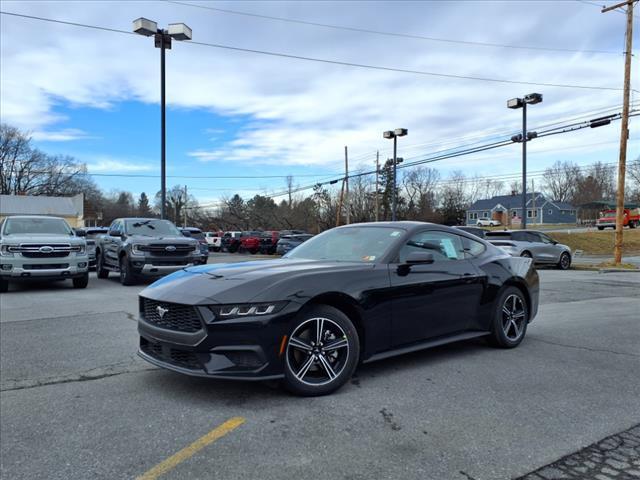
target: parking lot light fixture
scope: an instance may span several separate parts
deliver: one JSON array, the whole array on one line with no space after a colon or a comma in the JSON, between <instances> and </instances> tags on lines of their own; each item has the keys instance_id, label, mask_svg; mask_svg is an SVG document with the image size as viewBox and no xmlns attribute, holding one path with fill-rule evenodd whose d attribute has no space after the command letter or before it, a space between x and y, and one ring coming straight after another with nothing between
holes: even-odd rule
<instances>
[{"instance_id":1,"label":"parking lot light fixture","mask_svg":"<svg viewBox=\"0 0 640 480\"><path fill-rule=\"evenodd\" d=\"M404 128L398 128L392 131L387 131L383 132L383 138L388 139L393 139L394 142L393 147L393 176L392 217L392 221L396 221L397 217L397 190L396 186L397 182L397 165L398 161L397 156L397 137L406 136L408 133L408 129Z\"/></svg>"},{"instance_id":2,"label":"parking lot light fixture","mask_svg":"<svg viewBox=\"0 0 640 480\"><path fill-rule=\"evenodd\" d=\"M522 121L522 133L511 137L512 142L522 142L522 200L521 223L521 228L525 230L527 225L526 196L527 183L526 174L526 143L532 139L537 137L537 132L531 132L527 133L526 127L527 113L527 104L535 104L543 102L543 95L539 93L532 93L520 98L512 98L507 101L507 108L512 109L517 109L522 108L523 112Z\"/></svg>"},{"instance_id":3,"label":"parking lot light fixture","mask_svg":"<svg viewBox=\"0 0 640 480\"><path fill-rule=\"evenodd\" d=\"M133 21L133 32L143 36L153 36L155 47L160 49L161 53L160 70L161 68L161 218L166 220L166 121L165 54L165 49L171 49L172 39L179 41L192 40L192 30L185 23L179 23L169 24L167 30L158 28L157 23L151 20L142 17Z\"/></svg>"}]
</instances>

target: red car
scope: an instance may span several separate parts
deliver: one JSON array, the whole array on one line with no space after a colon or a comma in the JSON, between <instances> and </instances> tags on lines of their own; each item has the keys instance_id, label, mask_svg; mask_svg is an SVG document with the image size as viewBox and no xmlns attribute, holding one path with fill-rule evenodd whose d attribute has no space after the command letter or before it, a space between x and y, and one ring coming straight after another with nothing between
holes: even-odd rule
<instances>
[{"instance_id":1,"label":"red car","mask_svg":"<svg viewBox=\"0 0 640 480\"><path fill-rule=\"evenodd\" d=\"M260 249L260 239L262 232L258 231L246 231L242 233L240 240L240 245L241 249L248 251L252 254L256 254Z\"/></svg>"}]
</instances>

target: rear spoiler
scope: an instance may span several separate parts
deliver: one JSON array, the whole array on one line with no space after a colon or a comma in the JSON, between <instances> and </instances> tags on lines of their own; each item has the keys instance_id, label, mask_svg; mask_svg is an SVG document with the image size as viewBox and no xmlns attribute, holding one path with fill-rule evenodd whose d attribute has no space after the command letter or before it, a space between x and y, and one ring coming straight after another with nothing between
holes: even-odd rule
<instances>
[{"instance_id":1,"label":"rear spoiler","mask_svg":"<svg viewBox=\"0 0 640 480\"><path fill-rule=\"evenodd\" d=\"M514 243L509 241L495 240L488 240L492 245L500 247L501 246L515 246L515 244Z\"/></svg>"}]
</instances>

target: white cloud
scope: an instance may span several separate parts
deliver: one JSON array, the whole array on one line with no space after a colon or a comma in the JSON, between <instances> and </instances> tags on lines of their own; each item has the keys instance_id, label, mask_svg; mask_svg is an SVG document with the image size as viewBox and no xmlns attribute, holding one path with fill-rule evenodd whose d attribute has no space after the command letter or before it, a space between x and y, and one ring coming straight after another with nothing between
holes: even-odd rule
<instances>
[{"instance_id":1,"label":"white cloud","mask_svg":"<svg viewBox=\"0 0 640 480\"><path fill-rule=\"evenodd\" d=\"M143 161L133 159L127 160L117 159L101 156L96 156L88 159L84 158L87 168L90 173L94 173L113 172L117 173L138 172L153 171L155 167Z\"/></svg>"},{"instance_id":2,"label":"white cloud","mask_svg":"<svg viewBox=\"0 0 640 480\"><path fill-rule=\"evenodd\" d=\"M39 141L45 141L62 142L76 140L80 139L95 138L90 136L85 132L79 129L73 128L68 128L60 130L52 130L48 131L44 130L40 130L34 131L31 135L32 138Z\"/></svg>"}]
</instances>

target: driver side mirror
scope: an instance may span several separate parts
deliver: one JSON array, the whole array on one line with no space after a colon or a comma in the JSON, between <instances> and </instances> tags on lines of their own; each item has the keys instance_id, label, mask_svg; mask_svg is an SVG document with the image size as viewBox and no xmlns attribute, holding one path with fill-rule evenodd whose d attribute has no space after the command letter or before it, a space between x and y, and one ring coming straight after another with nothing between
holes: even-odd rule
<instances>
[{"instance_id":1,"label":"driver side mirror","mask_svg":"<svg viewBox=\"0 0 640 480\"><path fill-rule=\"evenodd\" d=\"M78 229L74 229L75 236L80 237L86 237L86 233L84 230L80 229L76 228Z\"/></svg>"},{"instance_id":2,"label":"driver side mirror","mask_svg":"<svg viewBox=\"0 0 640 480\"><path fill-rule=\"evenodd\" d=\"M114 237L122 237L122 233L120 231L113 229L115 230L109 230L108 235Z\"/></svg>"},{"instance_id":3,"label":"driver side mirror","mask_svg":"<svg viewBox=\"0 0 640 480\"><path fill-rule=\"evenodd\" d=\"M410 252L407 257L405 263L410 265L425 264L430 264L434 262L434 257L432 253L424 252Z\"/></svg>"},{"instance_id":4,"label":"driver side mirror","mask_svg":"<svg viewBox=\"0 0 640 480\"><path fill-rule=\"evenodd\" d=\"M405 263L398 265L397 272L399 276L404 276L408 275L411 271L411 267L415 265L427 264L431 264L435 261L432 253L424 252L412 252L408 254Z\"/></svg>"}]
</instances>

